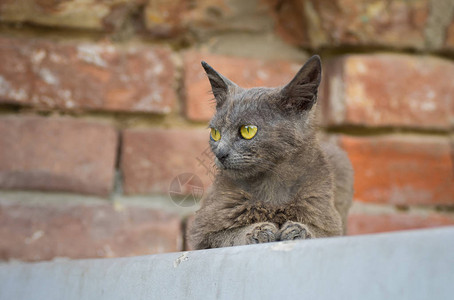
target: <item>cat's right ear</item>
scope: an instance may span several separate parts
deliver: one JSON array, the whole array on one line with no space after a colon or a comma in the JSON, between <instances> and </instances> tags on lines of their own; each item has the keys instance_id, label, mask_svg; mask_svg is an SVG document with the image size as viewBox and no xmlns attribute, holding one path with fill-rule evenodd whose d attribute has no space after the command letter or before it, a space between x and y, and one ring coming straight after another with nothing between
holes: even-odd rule
<instances>
[{"instance_id":1,"label":"cat's right ear","mask_svg":"<svg viewBox=\"0 0 454 300\"><path fill-rule=\"evenodd\" d=\"M201 63L207 75L211 85L213 94L215 98L216 102L216 107L218 108L224 103L227 98L228 91L237 85L219 73L215 70L206 62L202 61Z\"/></svg>"},{"instance_id":2,"label":"cat's right ear","mask_svg":"<svg viewBox=\"0 0 454 300\"><path fill-rule=\"evenodd\" d=\"M310 110L315 103L317 99L318 88L321 81L321 61L319 55L313 55L299 71L291 81L291 82L284 87L281 91L282 99L281 104L283 108L293 111L305 111Z\"/></svg>"}]
</instances>

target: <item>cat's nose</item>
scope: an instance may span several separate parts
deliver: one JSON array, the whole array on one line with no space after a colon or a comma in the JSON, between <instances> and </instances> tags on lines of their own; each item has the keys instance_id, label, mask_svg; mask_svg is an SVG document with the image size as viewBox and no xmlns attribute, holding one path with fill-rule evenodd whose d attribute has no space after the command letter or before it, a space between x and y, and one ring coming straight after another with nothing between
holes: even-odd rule
<instances>
[{"instance_id":1,"label":"cat's nose","mask_svg":"<svg viewBox=\"0 0 454 300\"><path fill-rule=\"evenodd\" d=\"M218 152L216 156L221 163L224 163L227 158L228 158L229 154L226 150L225 152Z\"/></svg>"}]
</instances>

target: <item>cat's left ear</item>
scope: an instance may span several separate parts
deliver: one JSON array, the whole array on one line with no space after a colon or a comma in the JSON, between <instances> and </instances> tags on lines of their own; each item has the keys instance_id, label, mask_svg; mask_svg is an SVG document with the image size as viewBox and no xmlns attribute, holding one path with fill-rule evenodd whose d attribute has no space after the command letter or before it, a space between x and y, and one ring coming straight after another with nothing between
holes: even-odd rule
<instances>
[{"instance_id":1,"label":"cat's left ear","mask_svg":"<svg viewBox=\"0 0 454 300\"><path fill-rule=\"evenodd\" d=\"M211 85L213 94L215 98L216 102L216 108L220 108L225 101L226 101L229 90L235 87L237 85L219 73L215 70L206 62L202 61L201 63L207 75Z\"/></svg>"},{"instance_id":2,"label":"cat's left ear","mask_svg":"<svg viewBox=\"0 0 454 300\"><path fill-rule=\"evenodd\" d=\"M317 99L318 88L321 81L321 61L318 55L312 56L298 72L288 85L282 88L281 93L283 103L281 103L285 109L289 109L293 111L310 110L315 103Z\"/></svg>"}]
</instances>

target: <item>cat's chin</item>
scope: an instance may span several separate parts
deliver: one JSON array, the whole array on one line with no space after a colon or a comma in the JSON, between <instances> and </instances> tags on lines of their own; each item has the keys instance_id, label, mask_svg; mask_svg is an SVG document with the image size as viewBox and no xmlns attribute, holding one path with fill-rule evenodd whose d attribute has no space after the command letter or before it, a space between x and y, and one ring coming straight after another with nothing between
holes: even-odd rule
<instances>
[{"instance_id":1,"label":"cat's chin","mask_svg":"<svg viewBox=\"0 0 454 300\"><path fill-rule=\"evenodd\" d=\"M235 168L221 167L220 170L223 175L228 177L234 180L247 180L251 178L253 178L257 176L257 172L250 168Z\"/></svg>"},{"instance_id":2,"label":"cat's chin","mask_svg":"<svg viewBox=\"0 0 454 300\"><path fill-rule=\"evenodd\" d=\"M248 166L235 165L225 164L221 163L216 157L215 159L215 163L218 169L223 175L235 180L242 180L250 178L254 178L258 173L255 167L250 165Z\"/></svg>"}]
</instances>

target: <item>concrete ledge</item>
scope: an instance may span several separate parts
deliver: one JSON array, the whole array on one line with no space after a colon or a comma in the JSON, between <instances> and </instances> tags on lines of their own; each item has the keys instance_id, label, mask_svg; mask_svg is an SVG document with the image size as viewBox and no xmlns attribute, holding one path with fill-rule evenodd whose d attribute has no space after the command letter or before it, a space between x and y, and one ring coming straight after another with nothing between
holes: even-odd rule
<instances>
[{"instance_id":1,"label":"concrete ledge","mask_svg":"<svg viewBox=\"0 0 454 300\"><path fill-rule=\"evenodd\" d=\"M215 299L413 299L454 299L454 226L439 229L411 231L397 233L266 244L129 258L50 262L27 264L16 263L0 265L0 300L18 299Z\"/></svg>"}]
</instances>

